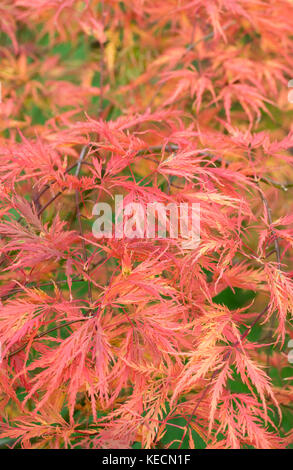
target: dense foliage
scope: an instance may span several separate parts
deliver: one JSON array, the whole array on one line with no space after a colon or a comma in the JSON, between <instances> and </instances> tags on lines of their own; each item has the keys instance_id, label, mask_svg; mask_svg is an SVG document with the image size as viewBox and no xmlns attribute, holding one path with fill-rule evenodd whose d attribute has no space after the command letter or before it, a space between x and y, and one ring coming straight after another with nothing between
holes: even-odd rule
<instances>
[{"instance_id":1,"label":"dense foliage","mask_svg":"<svg viewBox=\"0 0 293 470\"><path fill-rule=\"evenodd\" d=\"M203 448L286 448L293 442L292 413L293 383L288 342L293 336L291 321L293 310L293 283L292 262L293 112L288 85L293 69L293 3L289 0L137 0L120 2L113 0L2 0L0 4L0 75L2 98L0 105L0 189L1 195L0 220L0 338L2 349L0 403L0 445L40 448L70 447L115 448ZM94 204L98 201L112 203L115 194L124 194L124 202L200 203L201 241L195 249L186 249L180 238L95 238L92 232Z\"/></svg>"}]
</instances>

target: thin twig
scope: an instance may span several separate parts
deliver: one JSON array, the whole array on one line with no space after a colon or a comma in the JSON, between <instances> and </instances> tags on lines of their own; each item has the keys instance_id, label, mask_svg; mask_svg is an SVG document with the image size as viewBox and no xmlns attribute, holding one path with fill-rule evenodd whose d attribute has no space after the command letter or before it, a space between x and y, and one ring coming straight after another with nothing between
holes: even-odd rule
<instances>
[{"instance_id":1,"label":"thin twig","mask_svg":"<svg viewBox=\"0 0 293 470\"><path fill-rule=\"evenodd\" d=\"M179 63L183 61L181 60L185 58L185 57L195 46L204 41L208 41L214 37L214 32L212 32L206 35L202 36L202 37L195 41L193 40L195 32L195 23L192 32L191 41L189 45L186 48L183 54ZM155 99L161 90L165 83L163 81L158 87L155 92L152 96L146 108L148 108L147 109L151 107ZM230 27L233 23L234 25L235 23L234 19L222 27L223 31Z\"/></svg>"},{"instance_id":2,"label":"thin twig","mask_svg":"<svg viewBox=\"0 0 293 470\"><path fill-rule=\"evenodd\" d=\"M41 284L37 284L36 282L25 283L23 287L32 288L41 288L45 287L54 286L54 284L58 284L67 283L67 280L56 280L58 281L54 281ZM16 293L23 292L23 288L15 288L10 291L2 296L0 296L1 300L5 300ZM85 280L76 277L72 279L72 282L82 282Z\"/></svg>"},{"instance_id":3,"label":"thin twig","mask_svg":"<svg viewBox=\"0 0 293 470\"><path fill-rule=\"evenodd\" d=\"M263 202L264 206L266 210L268 221L270 226L271 232L274 237L274 243L276 256L279 270L281 271L281 259L279 241L278 237L276 233L272 227L273 223L272 219L271 210L268 201L260 189L259 188L259 193Z\"/></svg>"},{"instance_id":4,"label":"thin twig","mask_svg":"<svg viewBox=\"0 0 293 470\"><path fill-rule=\"evenodd\" d=\"M76 320L72 320L64 324L60 325L57 326L47 330L44 332L37 335L33 340L34 341L35 341L45 336L49 333L56 331L61 328L68 326L75 323L80 322L93 318L92 316L87 316L89 317L84 317ZM30 340L16 350L10 353L3 358L7 359L15 355L25 349L26 347L30 342Z\"/></svg>"},{"instance_id":5,"label":"thin twig","mask_svg":"<svg viewBox=\"0 0 293 470\"><path fill-rule=\"evenodd\" d=\"M41 192L36 195L33 199L33 202L36 206L39 201L39 200L50 188L54 182L51 183L46 185L45 186L41 191ZM73 164L65 170L64 174L67 174L78 165L78 162L77 162ZM88 162L82 162L82 164L87 165L92 165Z\"/></svg>"}]
</instances>

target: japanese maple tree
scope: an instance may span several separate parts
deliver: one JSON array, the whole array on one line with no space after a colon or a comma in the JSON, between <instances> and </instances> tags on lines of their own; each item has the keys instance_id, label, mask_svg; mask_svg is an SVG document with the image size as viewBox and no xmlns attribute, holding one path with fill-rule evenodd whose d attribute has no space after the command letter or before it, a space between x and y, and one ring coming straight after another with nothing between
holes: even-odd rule
<instances>
[{"instance_id":1,"label":"japanese maple tree","mask_svg":"<svg viewBox=\"0 0 293 470\"><path fill-rule=\"evenodd\" d=\"M293 196L293 109L289 93L293 67L293 2L289 0L137 0L120 2L113 0L2 0L0 6L1 101L0 106L0 218L0 338L1 344L0 445L33 448L285 448L293 444L292 424L293 374L289 356L293 308ZM180 238L95 237L92 228L94 222L93 207L98 201L112 204L116 194L124 195L124 203L200 204L200 243L190 250Z\"/></svg>"}]
</instances>

